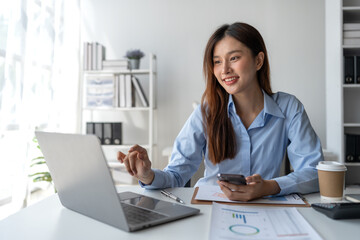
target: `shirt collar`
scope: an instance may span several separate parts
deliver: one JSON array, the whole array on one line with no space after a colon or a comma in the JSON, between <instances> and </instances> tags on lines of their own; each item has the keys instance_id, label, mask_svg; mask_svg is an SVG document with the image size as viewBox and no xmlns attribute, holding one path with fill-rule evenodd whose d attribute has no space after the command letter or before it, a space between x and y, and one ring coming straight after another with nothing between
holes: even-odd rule
<instances>
[{"instance_id":1,"label":"shirt collar","mask_svg":"<svg viewBox=\"0 0 360 240\"><path fill-rule=\"evenodd\" d=\"M285 117L278 105L274 100L273 98L269 96L266 92L262 90L263 92L264 100L264 104L263 117L267 116L265 115L267 114L275 116L281 118L285 118ZM236 113L235 105L234 103L232 95L229 95L228 106L227 105L228 111L228 116L229 118L231 113L237 114Z\"/></svg>"},{"instance_id":2,"label":"shirt collar","mask_svg":"<svg viewBox=\"0 0 360 240\"><path fill-rule=\"evenodd\" d=\"M285 117L277 103L276 103L272 97L268 95L265 91L263 91L264 99L264 114L267 114L275 116L281 118L285 118Z\"/></svg>"}]
</instances>

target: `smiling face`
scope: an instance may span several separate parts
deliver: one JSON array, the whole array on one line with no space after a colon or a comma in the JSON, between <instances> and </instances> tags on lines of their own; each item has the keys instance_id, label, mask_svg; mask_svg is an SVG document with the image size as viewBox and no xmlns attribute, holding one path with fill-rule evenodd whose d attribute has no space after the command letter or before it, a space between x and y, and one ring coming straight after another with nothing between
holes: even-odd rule
<instances>
[{"instance_id":1,"label":"smiling face","mask_svg":"<svg viewBox=\"0 0 360 240\"><path fill-rule=\"evenodd\" d=\"M230 94L234 95L243 93L246 91L255 91L260 89L260 87L257 78L257 72L263 64L264 55L261 51L257 56L254 57L250 49L234 38L229 36L226 36L215 45L213 54L214 74L222 87Z\"/></svg>"}]
</instances>

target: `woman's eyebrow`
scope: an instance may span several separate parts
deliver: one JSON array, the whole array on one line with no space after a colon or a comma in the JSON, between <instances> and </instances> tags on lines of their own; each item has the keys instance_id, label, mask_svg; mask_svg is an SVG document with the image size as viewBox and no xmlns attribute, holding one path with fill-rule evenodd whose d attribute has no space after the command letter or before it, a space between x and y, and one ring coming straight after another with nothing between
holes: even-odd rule
<instances>
[{"instance_id":1,"label":"woman's eyebrow","mask_svg":"<svg viewBox=\"0 0 360 240\"><path fill-rule=\"evenodd\" d=\"M243 51L238 49L239 50L233 50L226 53L226 55L230 55L234 53L243 53ZM218 58L220 57L218 56L213 56L213 59Z\"/></svg>"}]
</instances>

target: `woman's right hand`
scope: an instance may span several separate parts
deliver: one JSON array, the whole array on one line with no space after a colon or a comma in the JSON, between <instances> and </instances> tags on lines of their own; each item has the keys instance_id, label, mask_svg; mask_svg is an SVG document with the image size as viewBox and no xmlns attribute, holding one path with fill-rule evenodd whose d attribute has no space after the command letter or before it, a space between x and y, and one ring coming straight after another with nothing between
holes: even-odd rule
<instances>
[{"instance_id":1,"label":"woman's right hand","mask_svg":"<svg viewBox=\"0 0 360 240\"><path fill-rule=\"evenodd\" d=\"M134 145L136 146L131 147L127 155L126 155L120 151L118 152L117 157L118 160L125 165L126 169L129 173L130 175L135 177L143 183L149 185L147 184L151 184L153 180L155 175L151 168L151 162L148 157L147 150L138 145Z\"/></svg>"}]
</instances>

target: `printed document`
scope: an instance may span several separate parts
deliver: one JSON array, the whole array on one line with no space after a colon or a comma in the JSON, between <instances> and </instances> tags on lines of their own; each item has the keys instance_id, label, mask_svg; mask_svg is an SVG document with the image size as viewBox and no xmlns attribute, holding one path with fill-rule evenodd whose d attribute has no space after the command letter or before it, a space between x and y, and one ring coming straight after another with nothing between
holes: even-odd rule
<instances>
[{"instance_id":1,"label":"printed document","mask_svg":"<svg viewBox=\"0 0 360 240\"><path fill-rule=\"evenodd\" d=\"M322 239L318 234L294 207L278 208L280 207L262 207L231 205L213 203L212 207L212 211L209 238L211 240L228 239L226 240L239 239L251 239L272 240L276 239L297 240L315 240Z\"/></svg>"},{"instance_id":2,"label":"printed document","mask_svg":"<svg viewBox=\"0 0 360 240\"><path fill-rule=\"evenodd\" d=\"M212 201L223 202L254 203L265 204L293 204L306 205L306 204L298 194L292 194L284 196L274 197L266 197L248 202L234 201L228 199L225 194L221 191L220 186L216 185L202 185L201 187L200 185L196 196L195 199L198 200Z\"/></svg>"}]
</instances>

